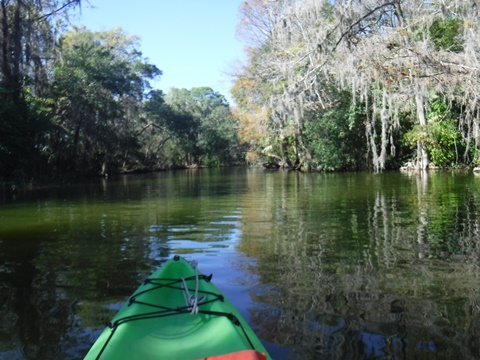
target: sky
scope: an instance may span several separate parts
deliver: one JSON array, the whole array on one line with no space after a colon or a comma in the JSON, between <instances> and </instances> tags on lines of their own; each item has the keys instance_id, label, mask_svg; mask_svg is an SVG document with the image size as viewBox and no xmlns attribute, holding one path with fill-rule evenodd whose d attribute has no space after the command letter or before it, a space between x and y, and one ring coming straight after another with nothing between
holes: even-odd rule
<instances>
[{"instance_id":1,"label":"sky","mask_svg":"<svg viewBox=\"0 0 480 360\"><path fill-rule=\"evenodd\" d=\"M207 86L227 97L231 103L229 91L232 85L231 73L236 64L244 59L243 46L235 35L235 29L239 21L238 8L242 0L89 0L90 6L84 0L80 14L73 19L73 23L86 26L91 31L104 31L114 28L121 27L126 33L140 37L140 50L149 63L156 65L163 73L159 81L152 84L155 88L162 89L166 94L170 88L188 88Z\"/></svg>"}]
</instances>

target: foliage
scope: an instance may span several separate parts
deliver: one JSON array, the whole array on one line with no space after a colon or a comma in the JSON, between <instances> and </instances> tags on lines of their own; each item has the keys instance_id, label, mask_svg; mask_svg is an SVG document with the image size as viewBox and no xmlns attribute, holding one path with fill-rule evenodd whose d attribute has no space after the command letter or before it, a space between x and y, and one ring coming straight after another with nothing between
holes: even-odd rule
<instances>
[{"instance_id":1,"label":"foliage","mask_svg":"<svg viewBox=\"0 0 480 360\"><path fill-rule=\"evenodd\" d=\"M44 117L37 118L38 112L36 97L44 94L48 86L50 60L55 52L55 34L61 27L62 19L66 17L69 11L80 4L80 0L59 1L55 0L37 1L32 0L16 1L9 1L1 0L0 5L0 144L0 178L14 177L18 180L24 180L34 175L39 146L36 142L44 128Z\"/></svg>"},{"instance_id":2,"label":"foliage","mask_svg":"<svg viewBox=\"0 0 480 360\"><path fill-rule=\"evenodd\" d=\"M0 174L11 174L15 177L23 178L27 175L26 172L28 167L31 163L32 152L33 148L33 135L30 130L27 122L28 118L24 114L24 112L19 112L19 108L11 101L2 101L0 105Z\"/></svg>"},{"instance_id":3,"label":"foliage","mask_svg":"<svg viewBox=\"0 0 480 360\"><path fill-rule=\"evenodd\" d=\"M350 103L350 94L345 92L338 95L339 101L333 108L320 112L312 112L306 116L310 118L304 130L305 144L311 150L312 158L312 167L319 170L332 171L359 170L365 167L367 149L365 145L365 138L362 123L363 114L361 108Z\"/></svg>"},{"instance_id":4,"label":"foliage","mask_svg":"<svg viewBox=\"0 0 480 360\"><path fill-rule=\"evenodd\" d=\"M21 181L37 176L52 176L66 174L105 176L112 172L147 171L187 165L224 165L243 162L244 153L236 133L237 125L223 96L208 88L186 90L186 104L173 101L173 107L166 102L162 90L151 90L150 83L161 75L161 71L141 56L139 39L126 33L119 28L101 32L93 32L83 27L67 27L69 11L80 5L81 0L11 1L0 1L0 144L0 180L14 177Z\"/></svg>"},{"instance_id":5,"label":"foliage","mask_svg":"<svg viewBox=\"0 0 480 360\"><path fill-rule=\"evenodd\" d=\"M56 124L63 128L67 136L57 137L51 151L60 157L61 167L70 172L80 168L94 174L105 173L107 166L117 169L128 160L125 155L126 150L134 151L138 150L137 140L131 130L134 125L145 90L148 86L148 80L160 75L161 71L154 66L144 62L139 51L136 38L127 36L120 28L107 32L96 33L80 28L68 32L63 36L61 49L62 55L54 69L54 82L51 96L58 99L56 106ZM58 151L61 146L63 152Z\"/></svg>"},{"instance_id":6,"label":"foliage","mask_svg":"<svg viewBox=\"0 0 480 360\"><path fill-rule=\"evenodd\" d=\"M186 165L218 166L243 162L242 151L237 133L237 124L232 116L227 102L224 96L207 87L188 89L171 89L167 96L166 100L176 114L176 115L168 125L170 129L178 134L178 142L183 152Z\"/></svg>"},{"instance_id":7,"label":"foliage","mask_svg":"<svg viewBox=\"0 0 480 360\"><path fill-rule=\"evenodd\" d=\"M171 108L165 101L165 96L161 90L151 90L148 95L142 106L143 115L140 119L141 128L138 133L138 138L141 145L141 150L142 158L139 165L140 168L144 167L155 170L173 166L180 163L179 156L175 151L175 147L171 148L171 143L175 141L174 130L169 126L174 122L174 118L178 119L178 115L175 114Z\"/></svg>"},{"instance_id":8,"label":"foliage","mask_svg":"<svg viewBox=\"0 0 480 360\"><path fill-rule=\"evenodd\" d=\"M443 99L436 97L432 102L431 109L427 113L428 124L422 126L417 124L409 131L405 135L406 143L412 146L416 146L418 142L423 142L428 150L432 165L441 167L458 165L461 155L465 150L465 143L462 138L462 134L458 129L452 117L452 113Z\"/></svg>"},{"instance_id":9,"label":"foliage","mask_svg":"<svg viewBox=\"0 0 480 360\"><path fill-rule=\"evenodd\" d=\"M250 1L241 3L239 33L246 42L247 62L235 75L232 94L237 106L232 110L223 96L210 88L174 89L167 94L150 88L149 82L159 77L162 71L141 56L139 39L118 29L102 32L91 32L84 28L66 28L67 14L80 4L80 0L0 1L0 171L3 177L25 178L56 173L105 174L109 172L153 170L179 166L217 166L250 162L270 162L299 169L346 170L372 169L376 172L401 165L402 161L414 158L419 169L430 165L447 166L477 162L480 148L478 94L480 90L478 58L480 38L476 0L441 2L354 0L346 3L311 0Z\"/></svg>"},{"instance_id":10,"label":"foliage","mask_svg":"<svg viewBox=\"0 0 480 360\"><path fill-rule=\"evenodd\" d=\"M441 50L439 49L448 50L454 52L460 52L463 50L463 46L462 42L461 35L463 24L462 20L458 18L436 18L430 27L429 32L436 50Z\"/></svg>"},{"instance_id":11,"label":"foliage","mask_svg":"<svg viewBox=\"0 0 480 360\"><path fill-rule=\"evenodd\" d=\"M428 125L428 127L416 125L405 135L406 142L414 147L419 142L424 142L429 153L432 165L441 167L458 165L461 151L465 146L460 133L457 129L453 121L445 120L447 121L435 122Z\"/></svg>"},{"instance_id":12,"label":"foliage","mask_svg":"<svg viewBox=\"0 0 480 360\"><path fill-rule=\"evenodd\" d=\"M355 118L353 127L364 135L362 148L368 155L368 164L355 158L358 168L381 171L406 158L410 150L403 145L410 145L419 168L427 168L430 160L443 166L461 161L469 165L472 149L480 148L478 133L478 93L480 88L478 58L480 39L477 4L475 0L444 2L419 2L412 0L386 2L378 0L339 2L281 0L272 2L250 1L242 5L239 32L247 45L247 64L238 72L234 88L234 96L241 109L242 123L249 124L256 113L268 114L263 119L264 125L257 133L247 132L252 148L264 154L267 147L270 154L280 162L292 164L311 164L328 169L344 168L345 161L334 148L340 143L335 136L343 136L338 124L343 123L333 114L334 124L328 124L322 116L338 106L340 91L351 92L351 106L364 114ZM432 121L430 111L435 105L435 95L462 109L451 114L446 122L447 108L440 110L442 120ZM351 149L358 148L358 138L347 138ZM246 91L248 84L253 84L253 91Z\"/></svg>"}]
</instances>

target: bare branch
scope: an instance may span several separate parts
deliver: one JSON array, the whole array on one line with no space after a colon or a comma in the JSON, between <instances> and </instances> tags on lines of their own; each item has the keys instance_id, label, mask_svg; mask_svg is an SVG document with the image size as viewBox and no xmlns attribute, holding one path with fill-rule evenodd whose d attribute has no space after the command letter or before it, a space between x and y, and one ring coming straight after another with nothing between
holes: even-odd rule
<instances>
[{"instance_id":1,"label":"bare branch","mask_svg":"<svg viewBox=\"0 0 480 360\"><path fill-rule=\"evenodd\" d=\"M80 4L81 0L71 0L69 1L68 1L63 5L57 9L56 9L51 12L47 14L45 14L39 17L34 19L34 21L39 21L47 18L56 14L60 12L68 7L73 4Z\"/></svg>"},{"instance_id":2,"label":"bare branch","mask_svg":"<svg viewBox=\"0 0 480 360\"><path fill-rule=\"evenodd\" d=\"M137 136L140 136L144 131L150 127L154 127L163 131L170 135L170 133L167 129L156 124L152 122L150 122L144 126L137 134Z\"/></svg>"}]
</instances>

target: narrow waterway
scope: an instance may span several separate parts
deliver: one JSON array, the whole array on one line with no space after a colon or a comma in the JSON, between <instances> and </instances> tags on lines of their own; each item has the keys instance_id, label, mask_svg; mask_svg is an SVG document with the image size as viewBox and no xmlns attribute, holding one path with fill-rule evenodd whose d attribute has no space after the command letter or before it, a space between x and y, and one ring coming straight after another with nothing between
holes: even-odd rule
<instances>
[{"instance_id":1,"label":"narrow waterway","mask_svg":"<svg viewBox=\"0 0 480 360\"><path fill-rule=\"evenodd\" d=\"M213 274L213 281L238 308L257 333L275 359L361 359L372 358L421 359L480 358L480 178L468 173L404 174L400 173L308 174L294 172L236 168L232 169L207 169L124 176L0 194L0 359L82 359L105 325L142 280L167 259L177 254L198 262L201 272Z\"/></svg>"}]
</instances>

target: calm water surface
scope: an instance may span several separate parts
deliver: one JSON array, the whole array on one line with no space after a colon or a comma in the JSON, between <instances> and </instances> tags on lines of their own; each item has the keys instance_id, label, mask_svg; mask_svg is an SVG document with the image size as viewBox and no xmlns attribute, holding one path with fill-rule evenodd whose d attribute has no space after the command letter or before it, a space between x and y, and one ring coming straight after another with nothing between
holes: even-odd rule
<instances>
[{"instance_id":1,"label":"calm water surface","mask_svg":"<svg viewBox=\"0 0 480 360\"><path fill-rule=\"evenodd\" d=\"M214 274L213 281L240 310L276 359L421 359L480 358L480 177L465 173L436 173L409 175L397 173L373 174L302 174L293 172L244 169L224 169L167 172L153 175L137 175L17 192L12 195L0 193L0 359L82 359L105 325L143 279L175 253L199 262L200 271Z\"/></svg>"}]
</instances>

